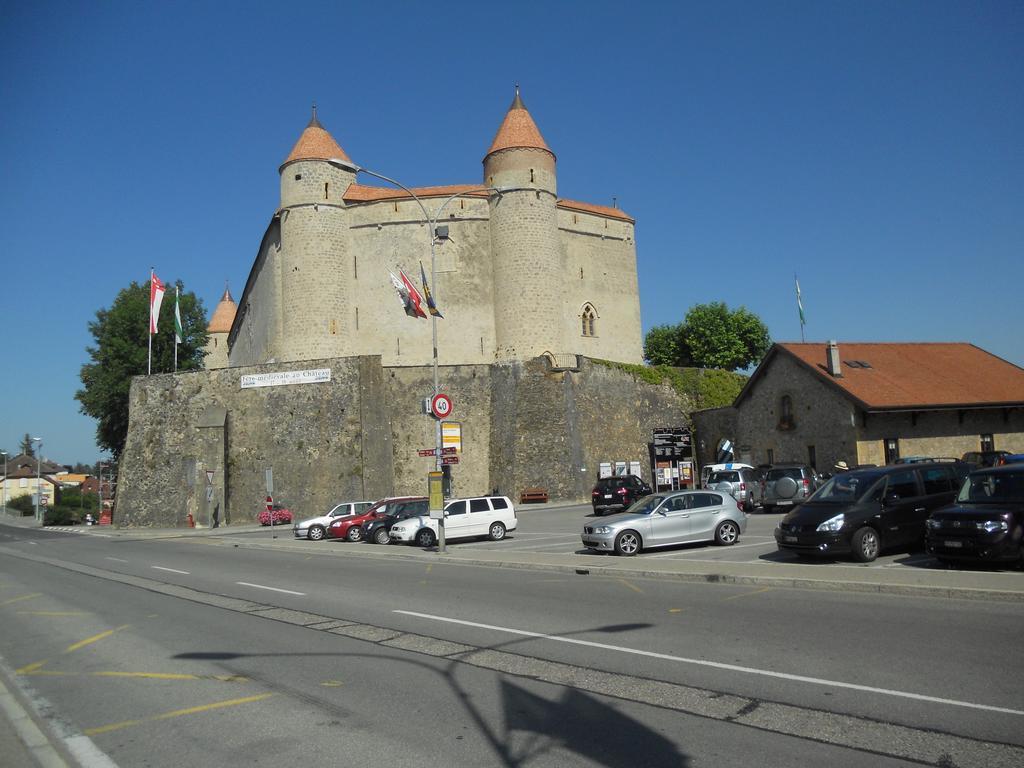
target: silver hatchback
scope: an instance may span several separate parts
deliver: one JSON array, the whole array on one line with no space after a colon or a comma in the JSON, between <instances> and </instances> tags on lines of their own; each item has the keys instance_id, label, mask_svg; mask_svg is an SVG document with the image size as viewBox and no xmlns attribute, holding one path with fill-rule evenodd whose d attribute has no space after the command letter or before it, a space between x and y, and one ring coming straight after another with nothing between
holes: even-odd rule
<instances>
[{"instance_id":1,"label":"silver hatchback","mask_svg":"<svg viewBox=\"0 0 1024 768\"><path fill-rule=\"evenodd\" d=\"M748 515L739 508L735 499L727 493L704 490L652 494L639 500L622 513L613 515L599 522L585 523L581 541L586 548L604 552L613 552L619 555L634 555L643 549L662 547L696 542L713 541L720 545L733 545L746 528Z\"/></svg>"},{"instance_id":2,"label":"silver hatchback","mask_svg":"<svg viewBox=\"0 0 1024 768\"><path fill-rule=\"evenodd\" d=\"M713 471L708 478L704 488L729 493L734 497L741 508L748 512L753 512L755 508L761 504L762 498L762 492L761 475L759 470L751 468L731 469Z\"/></svg>"}]
</instances>

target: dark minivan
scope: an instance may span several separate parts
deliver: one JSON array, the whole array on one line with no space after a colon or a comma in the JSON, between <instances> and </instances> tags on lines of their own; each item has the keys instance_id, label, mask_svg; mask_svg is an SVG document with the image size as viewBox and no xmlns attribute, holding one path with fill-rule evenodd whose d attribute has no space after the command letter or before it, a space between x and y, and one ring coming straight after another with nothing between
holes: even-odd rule
<instances>
[{"instance_id":1,"label":"dark minivan","mask_svg":"<svg viewBox=\"0 0 1024 768\"><path fill-rule=\"evenodd\" d=\"M955 504L936 511L927 521L926 550L942 562L957 560L996 561L1024 561L1022 542L1024 535L1024 465L1017 464L991 468L972 472L963 483Z\"/></svg>"},{"instance_id":2,"label":"dark minivan","mask_svg":"<svg viewBox=\"0 0 1024 768\"><path fill-rule=\"evenodd\" d=\"M926 520L931 512L952 502L956 496L962 477L953 463L922 463L855 470L834 476L808 500L785 516L774 533L779 550L791 551L802 556L829 556L850 554L860 562L872 562L883 549L915 546L924 542Z\"/></svg>"},{"instance_id":3,"label":"dark minivan","mask_svg":"<svg viewBox=\"0 0 1024 768\"><path fill-rule=\"evenodd\" d=\"M632 475L606 477L599 479L592 492L592 503L594 515L600 515L610 510L621 511L633 504L636 500L652 493L652 488L639 477Z\"/></svg>"}]
</instances>

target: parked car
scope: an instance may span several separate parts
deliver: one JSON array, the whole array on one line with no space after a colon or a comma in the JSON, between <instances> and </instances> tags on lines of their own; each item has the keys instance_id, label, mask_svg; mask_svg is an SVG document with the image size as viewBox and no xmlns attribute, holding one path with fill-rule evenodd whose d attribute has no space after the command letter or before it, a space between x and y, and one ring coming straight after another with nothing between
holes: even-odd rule
<instances>
[{"instance_id":1,"label":"parked car","mask_svg":"<svg viewBox=\"0 0 1024 768\"><path fill-rule=\"evenodd\" d=\"M727 463L721 463L705 465L701 468L701 474L700 487L705 488L709 478L712 473L717 471L737 469L756 469L749 464L737 462L731 462ZM768 467L766 466L760 466L756 468L763 474Z\"/></svg>"},{"instance_id":2,"label":"parked car","mask_svg":"<svg viewBox=\"0 0 1024 768\"><path fill-rule=\"evenodd\" d=\"M709 476L703 488L729 493L735 498L739 506L748 513L753 511L762 502L762 478L760 472L753 468L740 468L714 471Z\"/></svg>"},{"instance_id":3,"label":"parked car","mask_svg":"<svg viewBox=\"0 0 1024 768\"><path fill-rule=\"evenodd\" d=\"M400 502L390 507L387 512L367 521L362 526L362 539L366 542L378 544L390 544L390 530L397 521L429 514L429 499L422 499L414 501Z\"/></svg>"},{"instance_id":4,"label":"parked car","mask_svg":"<svg viewBox=\"0 0 1024 768\"><path fill-rule=\"evenodd\" d=\"M327 529L334 520L345 517L360 515L371 507L374 502L370 501L359 501L357 502L343 502L334 506L327 514L298 522L293 526L293 533L298 538L306 538L316 541L324 539L327 534Z\"/></svg>"},{"instance_id":5,"label":"parked car","mask_svg":"<svg viewBox=\"0 0 1024 768\"><path fill-rule=\"evenodd\" d=\"M762 497L762 504L764 512L770 513L775 511L776 507L790 507L805 502L822 484L822 480L816 471L808 465L792 464L774 465L765 473Z\"/></svg>"},{"instance_id":6,"label":"parked car","mask_svg":"<svg viewBox=\"0 0 1024 768\"><path fill-rule=\"evenodd\" d=\"M961 459L964 462L974 465L976 469L1000 465L1000 458L1011 454L1005 450L990 450L988 451L974 451L964 453Z\"/></svg>"},{"instance_id":7,"label":"parked car","mask_svg":"<svg viewBox=\"0 0 1024 768\"><path fill-rule=\"evenodd\" d=\"M746 530L747 514L738 507L736 499L727 493L705 490L651 494L639 500L622 513L614 515L600 522L586 522L583 527L582 542L585 547L601 552L613 552L618 555L631 556L643 550L695 542L714 541L721 546L733 545Z\"/></svg>"},{"instance_id":8,"label":"parked car","mask_svg":"<svg viewBox=\"0 0 1024 768\"><path fill-rule=\"evenodd\" d=\"M463 499L453 499L445 505L444 512L446 541L450 540L485 536L495 541L503 539L508 531L515 530L517 526L516 510L511 500L504 496L483 496ZM438 538L438 521L425 514L396 522L391 528L389 534L392 541L410 543L423 547L432 547Z\"/></svg>"},{"instance_id":9,"label":"parked car","mask_svg":"<svg viewBox=\"0 0 1024 768\"><path fill-rule=\"evenodd\" d=\"M351 542L359 542L362 538L363 524L381 515L385 515L398 504L410 501L422 500L426 498L421 496L407 496L403 497L389 497L373 503L370 507L360 514L340 518L332 521L328 529L328 537L335 539L345 539Z\"/></svg>"},{"instance_id":10,"label":"parked car","mask_svg":"<svg viewBox=\"0 0 1024 768\"><path fill-rule=\"evenodd\" d=\"M926 550L942 562L963 560L1024 562L1024 471L1024 463L990 468L972 472L962 484L955 503L931 513L926 525Z\"/></svg>"},{"instance_id":11,"label":"parked car","mask_svg":"<svg viewBox=\"0 0 1024 768\"><path fill-rule=\"evenodd\" d=\"M263 509L258 515L258 521L262 526L266 526L288 524L292 523L292 513L282 504L274 502L270 511Z\"/></svg>"},{"instance_id":12,"label":"parked car","mask_svg":"<svg viewBox=\"0 0 1024 768\"><path fill-rule=\"evenodd\" d=\"M1012 464L1017 464L1024 463L1024 453L1012 454L1008 453L998 458L996 465L1001 466Z\"/></svg>"},{"instance_id":13,"label":"parked car","mask_svg":"<svg viewBox=\"0 0 1024 768\"><path fill-rule=\"evenodd\" d=\"M600 515L609 510L619 510L624 509L632 504L638 499L653 492L651 486L635 475L624 475L600 478L592 491L592 502L594 515Z\"/></svg>"},{"instance_id":14,"label":"parked car","mask_svg":"<svg viewBox=\"0 0 1024 768\"><path fill-rule=\"evenodd\" d=\"M850 554L860 562L872 562L883 549L921 545L924 539L926 521L930 513L952 502L960 485L960 477L953 463L923 463L856 470L838 475L830 480L809 499L783 517L774 533L779 549L803 556L829 556Z\"/></svg>"}]
</instances>

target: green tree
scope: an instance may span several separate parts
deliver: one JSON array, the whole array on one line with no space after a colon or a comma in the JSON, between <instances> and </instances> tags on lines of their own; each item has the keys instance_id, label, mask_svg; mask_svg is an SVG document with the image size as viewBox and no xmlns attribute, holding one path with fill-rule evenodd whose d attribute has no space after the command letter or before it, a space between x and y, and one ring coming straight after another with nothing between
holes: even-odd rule
<instances>
[{"instance_id":1,"label":"green tree","mask_svg":"<svg viewBox=\"0 0 1024 768\"><path fill-rule=\"evenodd\" d=\"M694 305L687 313L683 323L676 326L659 326L651 329L645 338L644 350L646 358L651 362L682 367L716 368L731 371L741 370L759 362L770 347L772 342L766 326L756 315L743 307L731 312L723 301Z\"/></svg>"},{"instance_id":2,"label":"green tree","mask_svg":"<svg viewBox=\"0 0 1024 768\"><path fill-rule=\"evenodd\" d=\"M96 345L87 348L91 362L82 366L80 376L83 386L75 395L80 404L80 411L97 420L97 444L117 457L123 449L127 436L129 412L129 391L132 376L146 374L149 318L149 283L140 284L134 282L120 291L109 309L99 309L88 327ZM206 315L202 301L193 292L181 292L182 343L178 347L178 371L202 369L208 337ZM173 284L168 283L158 322L159 332L152 337L152 370L154 374L172 372L174 368L175 329Z\"/></svg>"},{"instance_id":3,"label":"green tree","mask_svg":"<svg viewBox=\"0 0 1024 768\"><path fill-rule=\"evenodd\" d=\"M20 445L21 453L33 457L35 456L32 440L30 434L26 433L21 441Z\"/></svg>"}]
</instances>

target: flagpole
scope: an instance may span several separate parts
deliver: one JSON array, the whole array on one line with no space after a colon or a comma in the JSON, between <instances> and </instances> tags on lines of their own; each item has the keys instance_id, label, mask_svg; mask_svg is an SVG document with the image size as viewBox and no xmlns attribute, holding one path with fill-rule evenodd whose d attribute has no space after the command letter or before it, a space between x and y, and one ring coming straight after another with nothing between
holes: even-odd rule
<instances>
[{"instance_id":1,"label":"flagpole","mask_svg":"<svg viewBox=\"0 0 1024 768\"><path fill-rule=\"evenodd\" d=\"M147 336L148 344L148 352L147 375L151 375L152 343L152 327L153 297L153 280L155 272L155 267L151 266L150 281L150 296L148 302Z\"/></svg>"},{"instance_id":2,"label":"flagpole","mask_svg":"<svg viewBox=\"0 0 1024 768\"><path fill-rule=\"evenodd\" d=\"M180 296L180 290L178 285L176 285L176 292L175 315L176 320L175 331L174 360L174 372L177 372L178 356L178 342L179 344L178 335L178 311Z\"/></svg>"}]
</instances>

